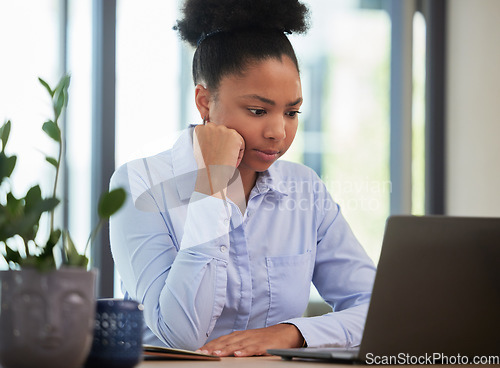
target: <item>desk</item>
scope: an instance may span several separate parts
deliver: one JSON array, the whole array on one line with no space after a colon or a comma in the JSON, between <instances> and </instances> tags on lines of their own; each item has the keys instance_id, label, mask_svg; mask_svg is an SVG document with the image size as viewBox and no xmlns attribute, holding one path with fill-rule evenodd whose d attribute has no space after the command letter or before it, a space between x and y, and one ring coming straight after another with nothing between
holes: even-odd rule
<instances>
[{"instance_id":1,"label":"desk","mask_svg":"<svg viewBox=\"0 0 500 368\"><path fill-rule=\"evenodd\" d=\"M316 361L312 362L296 360L290 361L286 361L276 356L259 356L257 357L242 357L238 358L232 357L224 357L219 361L208 361L180 360L144 361L138 366L135 368L169 368L173 367L196 368L203 368L207 367L220 368L266 368L270 367L275 368L293 367L298 368L310 368L333 367L331 363ZM352 367L352 365L335 365L338 367Z\"/></svg>"},{"instance_id":2,"label":"desk","mask_svg":"<svg viewBox=\"0 0 500 368\"><path fill-rule=\"evenodd\" d=\"M135 368L170 368L174 367L189 368L203 368L207 367L212 368L293 368L342 368L353 367L353 365L347 364L340 364L317 361L305 361L297 360L287 361L283 360L279 357L273 356L256 357L240 358L230 357L222 358L221 361L205 361L183 360L144 361ZM473 367L473 365L440 365L439 368ZM495 367L500 367L499 365L495 366L489 365L481 365L480 368ZM392 366L399 368L415 366L401 366Z\"/></svg>"}]
</instances>

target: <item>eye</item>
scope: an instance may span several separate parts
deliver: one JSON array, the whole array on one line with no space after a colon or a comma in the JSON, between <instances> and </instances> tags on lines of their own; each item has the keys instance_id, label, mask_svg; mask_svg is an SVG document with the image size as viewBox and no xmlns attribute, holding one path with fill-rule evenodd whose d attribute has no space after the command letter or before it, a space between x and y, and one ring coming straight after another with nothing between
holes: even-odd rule
<instances>
[{"instance_id":1,"label":"eye","mask_svg":"<svg viewBox=\"0 0 500 368\"><path fill-rule=\"evenodd\" d=\"M248 111L254 115L258 116L262 116L266 114L266 110L262 109L253 108L249 108Z\"/></svg>"},{"instance_id":2,"label":"eye","mask_svg":"<svg viewBox=\"0 0 500 368\"><path fill-rule=\"evenodd\" d=\"M296 117L297 115L301 113L301 111L290 111L286 113L285 114L292 118Z\"/></svg>"}]
</instances>

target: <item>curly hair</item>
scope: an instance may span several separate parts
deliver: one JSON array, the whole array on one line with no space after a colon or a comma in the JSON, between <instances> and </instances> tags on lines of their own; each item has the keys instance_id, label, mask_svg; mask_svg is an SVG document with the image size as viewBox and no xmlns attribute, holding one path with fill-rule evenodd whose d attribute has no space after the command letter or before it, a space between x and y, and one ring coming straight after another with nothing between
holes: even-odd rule
<instances>
[{"instance_id":1,"label":"curly hair","mask_svg":"<svg viewBox=\"0 0 500 368\"><path fill-rule=\"evenodd\" d=\"M203 83L209 89L217 90L222 76L234 73L242 73L250 63L270 58L275 58L281 60L282 56L288 56L294 63L299 71L297 59L292 46L285 33L305 33L309 26L309 15L308 8L298 0L186 0L182 10L184 18L178 21L174 28L183 40L196 48L193 60L193 79L195 84Z\"/></svg>"}]
</instances>

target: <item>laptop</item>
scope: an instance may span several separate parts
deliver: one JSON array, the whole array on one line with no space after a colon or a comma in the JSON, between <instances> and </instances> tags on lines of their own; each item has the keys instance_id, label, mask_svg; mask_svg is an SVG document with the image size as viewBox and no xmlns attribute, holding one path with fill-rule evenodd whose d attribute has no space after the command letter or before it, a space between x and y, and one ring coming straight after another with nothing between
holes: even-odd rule
<instances>
[{"instance_id":1,"label":"laptop","mask_svg":"<svg viewBox=\"0 0 500 368\"><path fill-rule=\"evenodd\" d=\"M323 359L369 363L409 364L422 363L470 363L474 357L500 356L500 218L429 216L392 216L387 221L381 253L361 344L359 349L321 348L271 349L267 353L280 356L284 359L300 358Z\"/></svg>"}]
</instances>

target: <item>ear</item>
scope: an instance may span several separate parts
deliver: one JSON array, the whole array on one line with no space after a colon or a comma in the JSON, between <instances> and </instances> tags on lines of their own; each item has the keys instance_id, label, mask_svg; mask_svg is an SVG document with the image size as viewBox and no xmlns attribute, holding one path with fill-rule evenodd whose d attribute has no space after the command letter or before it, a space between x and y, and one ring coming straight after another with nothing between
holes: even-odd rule
<instances>
[{"instance_id":1,"label":"ear","mask_svg":"<svg viewBox=\"0 0 500 368\"><path fill-rule=\"evenodd\" d=\"M197 108L200 113L200 117L203 119L205 117L209 117L211 97L211 94L209 90L199 83L195 88L195 100Z\"/></svg>"}]
</instances>

